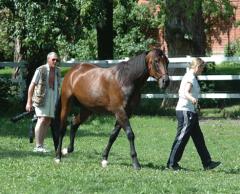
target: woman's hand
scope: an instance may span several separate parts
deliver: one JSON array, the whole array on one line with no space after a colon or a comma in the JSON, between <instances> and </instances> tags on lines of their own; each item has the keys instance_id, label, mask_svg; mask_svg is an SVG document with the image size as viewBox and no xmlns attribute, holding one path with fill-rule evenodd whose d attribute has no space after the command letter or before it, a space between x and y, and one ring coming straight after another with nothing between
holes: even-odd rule
<instances>
[{"instance_id":1,"label":"woman's hand","mask_svg":"<svg viewBox=\"0 0 240 194\"><path fill-rule=\"evenodd\" d=\"M197 105L198 104L198 100L196 98L192 97L191 102L192 100L193 105Z\"/></svg>"}]
</instances>

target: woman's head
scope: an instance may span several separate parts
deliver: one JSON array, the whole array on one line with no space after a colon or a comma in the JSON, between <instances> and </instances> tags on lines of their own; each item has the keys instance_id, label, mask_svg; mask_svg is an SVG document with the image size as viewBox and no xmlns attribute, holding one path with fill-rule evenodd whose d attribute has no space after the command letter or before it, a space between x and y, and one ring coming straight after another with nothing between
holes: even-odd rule
<instances>
[{"instance_id":1,"label":"woman's head","mask_svg":"<svg viewBox=\"0 0 240 194\"><path fill-rule=\"evenodd\" d=\"M198 58L193 58L191 63L189 64L189 68L193 70L196 75L197 73L197 75L202 73L205 67L205 63L202 59L197 57Z\"/></svg>"}]
</instances>

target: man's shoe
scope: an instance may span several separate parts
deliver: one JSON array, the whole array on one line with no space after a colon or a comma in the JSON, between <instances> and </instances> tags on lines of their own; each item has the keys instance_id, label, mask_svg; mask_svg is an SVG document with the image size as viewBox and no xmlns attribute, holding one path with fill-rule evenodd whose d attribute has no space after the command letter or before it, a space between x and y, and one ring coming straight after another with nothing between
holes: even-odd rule
<instances>
[{"instance_id":1,"label":"man's shoe","mask_svg":"<svg viewBox=\"0 0 240 194\"><path fill-rule=\"evenodd\" d=\"M210 170L215 168L221 164L221 162L217 161L218 162L212 161L206 166L204 166L204 170Z\"/></svg>"},{"instance_id":2,"label":"man's shoe","mask_svg":"<svg viewBox=\"0 0 240 194\"><path fill-rule=\"evenodd\" d=\"M167 165L167 168L174 171L182 170L183 168L178 164L174 165Z\"/></svg>"},{"instance_id":3,"label":"man's shoe","mask_svg":"<svg viewBox=\"0 0 240 194\"><path fill-rule=\"evenodd\" d=\"M37 146L39 147L35 147L33 150L33 152L42 153L46 153L50 151L46 150L43 146Z\"/></svg>"}]
</instances>

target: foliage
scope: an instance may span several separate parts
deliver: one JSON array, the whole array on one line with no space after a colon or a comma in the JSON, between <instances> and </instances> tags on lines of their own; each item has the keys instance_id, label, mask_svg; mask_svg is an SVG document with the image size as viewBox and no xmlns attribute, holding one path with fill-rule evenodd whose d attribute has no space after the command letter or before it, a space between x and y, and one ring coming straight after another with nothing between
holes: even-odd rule
<instances>
[{"instance_id":1,"label":"foliage","mask_svg":"<svg viewBox=\"0 0 240 194\"><path fill-rule=\"evenodd\" d=\"M131 122L136 138L136 147L138 155L142 168L139 172L132 169L129 153L129 144L123 131L121 131L118 138L112 148L109 158L109 166L103 169L100 165L102 151L108 140L110 131L114 123L114 117L104 117L96 118L83 125L77 134L74 153L64 158L61 164L54 164L54 157L53 144L49 133L46 139L46 145L52 152L44 154L37 154L32 152L33 145L29 144L28 135L28 130L29 120L20 121L17 125L11 123L7 117L1 117L0 136L1 145L0 150L1 155L0 172L1 183L0 184L2 193L75 193L119 193L123 194L148 193L154 194L167 193L238 193L239 189L239 166L240 160L236 153L236 146L239 142L239 126L238 121L222 119L220 120L202 120L200 124L204 133L207 146L214 160L219 160L223 163L216 170L210 171L203 171L199 157L192 141L189 141L180 164L187 169L177 172L170 171L165 168L167 160L176 131L176 122L175 118L166 118L157 116L153 117L146 116L142 117L132 117ZM68 142L68 135L64 140L64 147Z\"/></svg>"},{"instance_id":2,"label":"foliage","mask_svg":"<svg viewBox=\"0 0 240 194\"><path fill-rule=\"evenodd\" d=\"M8 9L3 9L1 10L0 11L0 24L1 28L0 33L0 61L8 60L10 61L13 57L14 44L10 37L10 33L8 29L9 22L10 22L8 18L10 17L10 14ZM13 25L12 23L11 25Z\"/></svg>"},{"instance_id":3,"label":"foliage","mask_svg":"<svg viewBox=\"0 0 240 194\"><path fill-rule=\"evenodd\" d=\"M203 12L205 20L206 28L206 34L207 32L209 38L213 36L215 38L219 41L221 41L220 39L219 32L223 32L224 33L228 31L230 27L231 28L235 21L234 9L236 9L234 7L229 0L222 0L218 1L212 0L208 0L206 1L202 1Z\"/></svg>"},{"instance_id":4,"label":"foliage","mask_svg":"<svg viewBox=\"0 0 240 194\"><path fill-rule=\"evenodd\" d=\"M91 60L96 59L98 58L97 53L97 48L96 33L96 29L87 30L85 27L83 30L83 37L75 44L73 50L72 48L71 56L72 56L78 59L85 60Z\"/></svg>"},{"instance_id":5,"label":"foliage","mask_svg":"<svg viewBox=\"0 0 240 194\"><path fill-rule=\"evenodd\" d=\"M213 81L202 82L200 81L201 92L213 92L215 89L215 82ZM209 63L208 62L207 67L206 71L202 74L208 75L209 70L210 72L214 72L216 68L216 65L213 63Z\"/></svg>"},{"instance_id":6,"label":"foliage","mask_svg":"<svg viewBox=\"0 0 240 194\"><path fill-rule=\"evenodd\" d=\"M52 50L59 52L63 57L67 58L75 50L74 45L78 42L80 38L84 38L84 28L91 29L93 22L96 22L97 18L102 18L97 16L96 7L92 6L98 1L77 1L44 1L20 0L16 1L1 1L0 6L6 9L8 9L12 17L7 17L10 21L7 27L11 33L13 42L16 37L21 38L22 46L22 51L25 60L26 60L30 63L37 64L41 61L45 61L46 53Z\"/></svg>"},{"instance_id":7,"label":"foliage","mask_svg":"<svg viewBox=\"0 0 240 194\"><path fill-rule=\"evenodd\" d=\"M117 2L114 8L114 19L113 17L114 25L114 29L116 33L116 36L114 40L115 46L115 50L114 52L115 58L122 58L128 56L132 56L137 53L141 51L148 50L150 45L156 44L156 37L153 37L152 33L154 34L155 30L163 24L163 19L159 16L161 16L159 12L156 12L156 2L152 1L148 6L139 5L135 0L131 0L129 1L117 1Z\"/></svg>"},{"instance_id":8,"label":"foliage","mask_svg":"<svg viewBox=\"0 0 240 194\"><path fill-rule=\"evenodd\" d=\"M4 104L12 100L12 99L16 99L17 97L18 90L17 83L13 83L12 84L11 79L3 77L0 77L0 106L3 107L3 103Z\"/></svg>"},{"instance_id":9,"label":"foliage","mask_svg":"<svg viewBox=\"0 0 240 194\"><path fill-rule=\"evenodd\" d=\"M206 73L210 75L213 74L218 75L222 74L223 75L239 75L240 71L240 66L239 62L235 62L227 61L228 62L223 62L220 64L214 66L214 68L208 69Z\"/></svg>"}]
</instances>

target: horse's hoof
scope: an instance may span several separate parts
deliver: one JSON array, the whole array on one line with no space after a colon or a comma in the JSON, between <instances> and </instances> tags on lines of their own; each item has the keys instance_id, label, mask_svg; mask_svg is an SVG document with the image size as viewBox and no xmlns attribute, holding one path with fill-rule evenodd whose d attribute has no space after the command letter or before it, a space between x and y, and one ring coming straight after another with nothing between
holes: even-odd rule
<instances>
[{"instance_id":1,"label":"horse's hoof","mask_svg":"<svg viewBox=\"0 0 240 194\"><path fill-rule=\"evenodd\" d=\"M133 164L133 168L136 170L140 170L141 168L140 164Z\"/></svg>"},{"instance_id":2,"label":"horse's hoof","mask_svg":"<svg viewBox=\"0 0 240 194\"><path fill-rule=\"evenodd\" d=\"M62 150L62 155L65 156L68 154L68 150L69 149L65 148L63 149Z\"/></svg>"},{"instance_id":3,"label":"horse's hoof","mask_svg":"<svg viewBox=\"0 0 240 194\"><path fill-rule=\"evenodd\" d=\"M60 163L60 159L56 158L55 159L55 163L58 164Z\"/></svg>"},{"instance_id":4,"label":"horse's hoof","mask_svg":"<svg viewBox=\"0 0 240 194\"><path fill-rule=\"evenodd\" d=\"M107 167L108 163L108 161L106 160L102 160L102 162L101 163L103 168Z\"/></svg>"}]
</instances>

